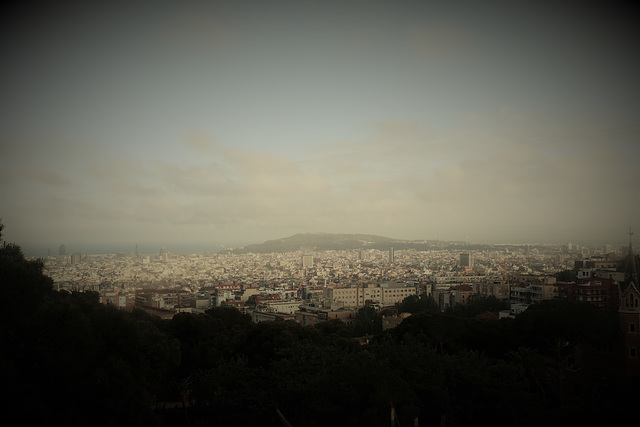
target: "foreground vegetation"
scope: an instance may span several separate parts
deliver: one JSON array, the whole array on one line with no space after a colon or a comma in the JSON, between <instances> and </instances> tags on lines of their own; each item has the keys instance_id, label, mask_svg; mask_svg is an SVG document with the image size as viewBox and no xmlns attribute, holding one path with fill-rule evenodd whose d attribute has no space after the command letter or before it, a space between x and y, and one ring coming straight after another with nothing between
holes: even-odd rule
<instances>
[{"instance_id":1,"label":"foreground vegetation","mask_svg":"<svg viewBox=\"0 0 640 427\"><path fill-rule=\"evenodd\" d=\"M5 389L5 416L16 416L25 425L106 425L205 426L217 425L308 426L343 425L389 426L393 405L399 425L433 425L462 426L493 423L527 426L612 423L625 421L636 401L639 379L615 376L605 366L568 375L567 362L577 347L614 338L617 328L615 321L588 304L550 301L531 308L514 320L488 321L475 320L472 313L462 310L440 314L428 300L410 298L404 308L415 313L396 328L377 335L368 345L362 346L350 336L379 329L379 317L369 309L363 310L351 328L339 321L324 322L314 327L304 327L291 322L268 322L256 324L233 308L213 308L205 314L179 314L167 322L138 310L128 313L100 304L96 293L65 293L52 291L52 280L42 274L42 262L26 260L18 245L3 243L0 248L0 289L4 306L0 313L0 380Z\"/></svg>"}]
</instances>

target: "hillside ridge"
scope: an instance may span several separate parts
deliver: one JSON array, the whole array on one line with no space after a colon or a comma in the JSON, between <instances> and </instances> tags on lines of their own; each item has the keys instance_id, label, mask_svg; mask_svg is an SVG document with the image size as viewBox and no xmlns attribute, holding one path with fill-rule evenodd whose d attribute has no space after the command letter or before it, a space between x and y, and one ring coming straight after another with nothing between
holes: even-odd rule
<instances>
[{"instance_id":1,"label":"hillside ridge","mask_svg":"<svg viewBox=\"0 0 640 427\"><path fill-rule=\"evenodd\" d=\"M239 248L223 251L227 253L273 253L294 252L299 250L308 251L341 250L370 249L387 250L392 247L399 249L413 248L418 249L428 249L437 247L441 245L450 245L452 242L442 242L430 240L405 240L370 234L329 233L318 232L314 233L301 233L278 239L268 240L262 243L252 244Z\"/></svg>"}]
</instances>

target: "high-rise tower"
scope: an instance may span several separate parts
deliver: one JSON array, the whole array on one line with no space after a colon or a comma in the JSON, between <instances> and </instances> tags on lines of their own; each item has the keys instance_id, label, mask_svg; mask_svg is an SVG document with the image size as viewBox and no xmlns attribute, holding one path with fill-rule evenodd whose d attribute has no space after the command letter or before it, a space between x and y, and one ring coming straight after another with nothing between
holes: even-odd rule
<instances>
[{"instance_id":1,"label":"high-rise tower","mask_svg":"<svg viewBox=\"0 0 640 427\"><path fill-rule=\"evenodd\" d=\"M473 255L469 253L461 253L460 256L460 266L463 267L468 267L473 268L474 264L473 257Z\"/></svg>"},{"instance_id":2,"label":"high-rise tower","mask_svg":"<svg viewBox=\"0 0 640 427\"><path fill-rule=\"evenodd\" d=\"M304 269L309 268L313 268L314 264L313 256L311 255L303 255L302 258L302 266Z\"/></svg>"}]
</instances>

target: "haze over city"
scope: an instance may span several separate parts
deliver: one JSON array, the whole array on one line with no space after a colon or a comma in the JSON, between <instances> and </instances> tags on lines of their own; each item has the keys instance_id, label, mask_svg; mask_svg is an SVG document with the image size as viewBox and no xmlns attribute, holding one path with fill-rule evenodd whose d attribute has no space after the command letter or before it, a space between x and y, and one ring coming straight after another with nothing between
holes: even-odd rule
<instances>
[{"instance_id":1,"label":"haze over city","mask_svg":"<svg viewBox=\"0 0 640 427\"><path fill-rule=\"evenodd\" d=\"M64 244L72 251L92 247L197 248L214 250L218 244L241 245L307 232L366 233L395 238L527 243L626 243L628 227L640 231L639 33L631 13L619 5L553 4L530 1L449 2L359 1L110 2L99 6L64 1L5 13L1 19L0 124L0 208L5 240L18 242L29 255Z\"/></svg>"}]
</instances>

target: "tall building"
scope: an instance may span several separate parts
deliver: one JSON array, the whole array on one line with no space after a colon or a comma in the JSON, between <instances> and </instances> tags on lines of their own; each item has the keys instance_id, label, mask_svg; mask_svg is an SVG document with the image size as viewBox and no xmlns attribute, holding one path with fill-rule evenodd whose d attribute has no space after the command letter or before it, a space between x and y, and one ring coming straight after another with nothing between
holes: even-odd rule
<instances>
[{"instance_id":1,"label":"tall building","mask_svg":"<svg viewBox=\"0 0 640 427\"><path fill-rule=\"evenodd\" d=\"M469 253L461 253L460 256L460 266L462 267L466 267L473 268L473 255Z\"/></svg>"},{"instance_id":2,"label":"tall building","mask_svg":"<svg viewBox=\"0 0 640 427\"><path fill-rule=\"evenodd\" d=\"M66 255L67 253L66 246L67 245L63 244L59 246L59 255Z\"/></svg>"},{"instance_id":3,"label":"tall building","mask_svg":"<svg viewBox=\"0 0 640 427\"><path fill-rule=\"evenodd\" d=\"M389 250L389 263L394 263L395 261L395 252L393 247L392 246Z\"/></svg>"},{"instance_id":4,"label":"tall building","mask_svg":"<svg viewBox=\"0 0 640 427\"><path fill-rule=\"evenodd\" d=\"M302 267L306 269L307 268L313 268L314 264L313 257L312 255L305 255L303 256L302 257Z\"/></svg>"},{"instance_id":5,"label":"tall building","mask_svg":"<svg viewBox=\"0 0 640 427\"><path fill-rule=\"evenodd\" d=\"M361 307L373 302L379 303L384 306L391 306L403 301L406 297L417 294L415 286L408 286L403 283L385 282L385 283L343 287L335 286L331 285L323 289L323 297L332 303L339 303L346 307Z\"/></svg>"}]
</instances>

